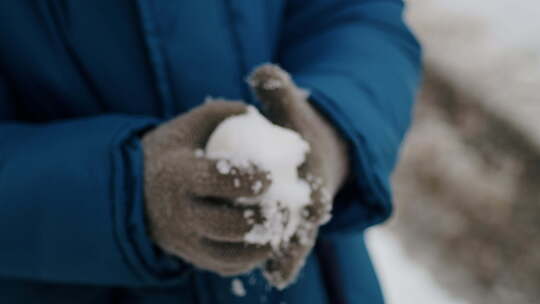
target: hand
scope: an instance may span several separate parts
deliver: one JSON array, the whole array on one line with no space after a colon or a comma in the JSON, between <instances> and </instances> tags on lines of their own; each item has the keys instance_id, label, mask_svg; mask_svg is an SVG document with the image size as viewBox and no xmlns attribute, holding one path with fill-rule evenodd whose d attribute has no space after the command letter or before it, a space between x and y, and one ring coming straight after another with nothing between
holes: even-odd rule
<instances>
[{"instance_id":1,"label":"hand","mask_svg":"<svg viewBox=\"0 0 540 304\"><path fill-rule=\"evenodd\" d=\"M241 114L246 111L246 106L238 102L215 101L203 105L166 123L147 133L143 138L146 209L151 236L157 245L167 252L182 258L198 267L225 275L234 275L247 272L260 265L270 257L271 250L269 246L258 246L244 243L244 236L253 227L245 220L244 213L248 208L234 205L232 201L238 197L255 197L265 191L270 183L266 173L256 168L235 168L224 160L217 161L208 159L200 154L210 135L220 122L229 116ZM257 181L262 182L263 187L255 194L253 184Z\"/></svg>"},{"instance_id":2,"label":"hand","mask_svg":"<svg viewBox=\"0 0 540 304\"><path fill-rule=\"evenodd\" d=\"M266 64L256 69L250 77L249 81L258 98L262 102L268 116L274 123L294 130L299 133L310 143L311 149L304 164L299 170L299 175L312 184L311 204L307 210L307 222L314 225L305 229L280 256L275 257L266 263L265 272L268 279L275 285L279 287L284 287L294 280L304 263L305 259L314 245L318 230L318 226L324 223L329 219L333 198L347 176L349 163L346 144L334 128L308 101L309 94L295 85L288 74L276 65Z\"/></svg>"}]
</instances>

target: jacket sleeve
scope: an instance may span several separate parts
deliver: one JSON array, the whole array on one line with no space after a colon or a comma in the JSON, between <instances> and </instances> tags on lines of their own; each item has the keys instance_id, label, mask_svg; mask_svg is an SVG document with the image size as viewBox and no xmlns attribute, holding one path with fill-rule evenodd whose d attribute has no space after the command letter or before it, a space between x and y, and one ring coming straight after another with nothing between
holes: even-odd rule
<instances>
[{"instance_id":1,"label":"jacket sleeve","mask_svg":"<svg viewBox=\"0 0 540 304\"><path fill-rule=\"evenodd\" d=\"M292 0L286 8L285 23L282 33L278 62L291 73L299 85L311 91L312 103L329 118L349 143L353 174L336 198L333 220L322 229L328 231L342 231L348 229L362 229L385 220L390 214L392 209L389 179L396 162L398 148L410 123L413 100L420 77L420 46L405 24L402 16L404 5L402 0Z\"/></svg>"},{"instance_id":2,"label":"jacket sleeve","mask_svg":"<svg viewBox=\"0 0 540 304\"><path fill-rule=\"evenodd\" d=\"M106 115L97 117L58 121L42 124L30 124L16 121L16 110L14 101L9 95L5 84L0 78L0 277L14 279L124 286L152 285L181 279L186 266L179 261L165 256L155 249L147 236L142 205L142 158L138 140L138 133L154 124L153 119L123 115Z\"/></svg>"}]
</instances>

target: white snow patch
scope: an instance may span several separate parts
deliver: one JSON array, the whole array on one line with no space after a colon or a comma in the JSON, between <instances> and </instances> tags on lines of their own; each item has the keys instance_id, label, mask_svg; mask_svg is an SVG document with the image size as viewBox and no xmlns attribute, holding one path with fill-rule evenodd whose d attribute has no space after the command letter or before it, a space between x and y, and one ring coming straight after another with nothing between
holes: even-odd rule
<instances>
[{"instance_id":1,"label":"white snow patch","mask_svg":"<svg viewBox=\"0 0 540 304\"><path fill-rule=\"evenodd\" d=\"M469 304L469 302L453 297L445 290L442 287L438 286L427 270L423 268L409 257L406 254L398 241L391 233L380 228L371 228L367 234L367 244L370 250L371 256L376 267L386 299L388 304L411 304L426 303L449 304Z\"/></svg>"},{"instance_id":2,"label":"white snow patch","mask_svg":"<svg viewBox=\"0 0 540 304\"><path fill-rule=\"evenodd\" d=\"M254 212L253 210L245 210L244 212L244 216L245 218L249 218L253 217L255 213Z\"/></svg>"},{"instance_id":3,"label":"white snow patch","mask_svg":"<svg viewBox=\"0 0 540 304\"><path fill-rule=\"evenodd\" d=\"M241 280L239 279L234 279L233 281L232 279L231 289L233 294L239 297L242 297L246 295L246 290Z\"/></svg>"},{"instance_id":4,"label":"white snow patch","mask_svg":"<svg viewBox=\"0 0 540 304\"><path fill-rule=\"evenodd\" d=\"M253 183L252 188L253 193L257 194L258 193L261 191L263 185L261 181L258 180Z\"/></svg>"},{"instance_id":5,"label":"white snow patch","mask_svg":"<svg viewBox=\"0 0 540 304\"><path fill-rule=\"evenodd\" d=\"M231 165L227 160L221 159L217 161L216 166L218 172L224 175L231 173L232 166Z\"/></svg>"},{"instance_id":6,"label":"white snow patch","mask_svg":"<svg viewBox=\"0 0 540 304\"><path fill-rule=\"evenodd\" d=\"M233 116L226 119L219 125L210 137L206 146L206 156L212 159L218 159L218 170L226 175L230 171L230 166L245 167L254 164L270 173L272 182L268 189L257 198L252 200L243 198L238 199L239 203L248 204L259 203L264 221L255 225L251 231L245 235L245 241L249 243L262 244L271 244L276 251L287 245L290 239L298 230L300 226L304 226L301 212L311 201L310 197L311 191L310 185L298 176L298 167L305 161L305 157L310 149L309 144L296 132L273 124L258 112L255 108L250 106L245 114ZM261 189L262 183L258 181L253 184L252 190L256 193ZM222 160L225 164L219 165Z\"/></svg>"}]
</instances>

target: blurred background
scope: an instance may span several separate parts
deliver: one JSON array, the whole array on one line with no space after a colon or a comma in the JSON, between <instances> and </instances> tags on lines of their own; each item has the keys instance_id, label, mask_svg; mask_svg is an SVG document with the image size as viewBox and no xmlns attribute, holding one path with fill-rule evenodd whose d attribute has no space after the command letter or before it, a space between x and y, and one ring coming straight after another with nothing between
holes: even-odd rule
<instances>
[{"instance_id":1,"label":"blurred background","mask_svg":"<svg viewBox=\"0 0 540 304\"><path fill-rule=\"evenodd\" d=\"M537 91L540 87L540 0L408 0L407 19L423 44L425 53L425 79L417 102L415 121L402 150L401 160L393 179L396 208L395 216L385 225L371 229L367 237L389 304L428 303L491 303L540 303L540 98Z\"/></svg>"}]
</instances>

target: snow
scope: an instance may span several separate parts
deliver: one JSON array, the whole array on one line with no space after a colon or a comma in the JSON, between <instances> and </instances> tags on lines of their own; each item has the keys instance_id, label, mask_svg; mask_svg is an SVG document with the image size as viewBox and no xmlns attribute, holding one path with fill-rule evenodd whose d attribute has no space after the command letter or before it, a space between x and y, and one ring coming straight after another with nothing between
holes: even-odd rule
<instances>
[{"instance_id":1,"label":"snow","mask_svg":"<svg viewBox=\"0 0 540 304\"><path fill-rule=\"evenodd\" d=\"M242 297L246 295L246 290L241 280L239 279L233 279L231 285L231 289L233 294L239 297Z\"/></svg>"},{"instance_id":2,"label":"snow","mask_svg":"<svg viewBox=\"0 0 540 304\"><path fill-rule=\"evenodd\" d=\"M310 203L311 189L309 183L298 176L298 167L305 161L305 157L310 148L308 143L297 133L292 130L275 125L268 120L254 108L250 106L245 114L238 115L227 118L214 131L207 142L205 151L208 158L218 159L217 165L220 172L227 175L231 170L231 166L242 167L249 167L253 163L261 169L269 172L272 183L266 191L254 199L238 198L237 203L246 204L260 204L261 213L264 219L261 223L256 223L250 232L245 235L245 242L256 244L271 244L275 252L286 247L291 237L301 229L308 229L301 211ZM256 195L262 188L262 181L253 181L252 190Z\"/></svg>"},{"instance_id":3,"label":"snow","mask_svg":"<svg viewBox=\"0 0 540 304\"><path fill-rule=\"evenodd\" d=\"M230 173L232 168L230 163L227 160L221 159L216 162L216 167L219 173L226 175Z\"/></svg>"},{"instance_id":4,"label":"snow","mask_svg":"<svg viewBox=\"0 0 540 304\"><path fill-rule=\"evenodd\" d=\"M391 233L383 228L372 228L367 234L367 244L370 251L373 262L378 273L385 296L388 304L411 304L426 303L449 304L468 304L469 302L454 297L436 283L427 270L423 268L409 257L405 253L398 241Z\"/></svg>"},{"instance_id":5,"label":"snow","mask_svg":"<svg viewBox=\"0 0 540 304\"><path fill-rule=\"evenodd\" d=\"M424 56L430 70L437 72L457 90L475 97L473 102L492 112L527 136L536 147L540 149L540 129L537 118L540 112L540 104L537 97L537 90L540 85L540 40L535 38L540 30L540 1L534 0L519 1L499 0L490 0L488 4L482 1L458 0L408 0L408 20L424 45Z\"/></svg>"},{"instance_id":6,"label":"snow","mask_svg":"<svg viewBox=\"0 0 540 304\"><path fill-rule=\"evenodd\" d=\"M258 193L261 191L263 185L261 181L255 181L253 185L252 184L252 189L253 193L257 194Z\"/></svg>"},{"instance_id":7,"label":"snow","mask_svg":"<svg viewBox=\"0 0 540 304\"><path fill-rule=\"evenodd\" d=\"M481 27L483 43L490 43L495 49L514 48L528 48L540 51L540 40L530 38L535 37L540 29L540 22L538 16L540 16L540 1L534 0L517 1L499 0L490 0L488 5L484 2L480 1L462 0L454 0L450 1L444 0L409 0L410 10L416 11L417 10L422 13L429 11L431 18L438 18L441 20L452 18L455 25L461 20L469 20L476 24L471 24L465 23L464 26L469 26L469 29L475 30L475 26Z\"/></svg>"},{"instance_id":8,"label":"snow","mask_svg":"<svg viewBox=\"0 0 540 304\"><path fill-rule=\"evenodd\" d=\"M194 153L194 154L196 158L200 158L204 157L204 150L202 149L196 149Z\"/></svg>"},{"instance_id":9,"label":"snow","mask_svg":"<svg viewBox=\"0 0 540 304\"><path fill-rule=\"evenodd\" d=\"M253 210L245 210L244 212L244 216L247 218L253 217L255 213L254 212Z\"/></svg>"}]
</instances>

